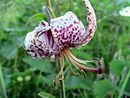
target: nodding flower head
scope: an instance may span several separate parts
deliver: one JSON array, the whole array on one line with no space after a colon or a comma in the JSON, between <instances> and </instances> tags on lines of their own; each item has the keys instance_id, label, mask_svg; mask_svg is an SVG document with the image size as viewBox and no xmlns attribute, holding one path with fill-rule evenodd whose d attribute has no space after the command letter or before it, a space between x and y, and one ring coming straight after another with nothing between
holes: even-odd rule
<instances>
[{"instance_id":1,"label":"nodding flower head","mask_svg":"<svg viewBox=\"0 0 130 98\"><path fill-rule=\"evenodd\" d=\"M101 68L89 68L85 66L81 65L81 63L85 65L86 61L78 59L70 52L70 48L77 47L88 43L92 38L96 29L96 17L93 8L88 0L83 0L88 10L87 17L88 25L85 30L85 28L83 24L77 17L74 13L70 11L68 12L64 15L50 20L49 23L49 25L47 22L43 21L41 21L39 25L31 32L26 35L24 43L25 49L29 55L30 55L34 58L40 59L52 56L52 55L56 55L62 58L61 63L62 66L63 64L64 57L65 57L70 60L73 64L77 66L79 69L86 70L98 73L100 73L102 72ZM62 68L61 68L62 70L64 69Z\"/></svg>"}]
</instances>

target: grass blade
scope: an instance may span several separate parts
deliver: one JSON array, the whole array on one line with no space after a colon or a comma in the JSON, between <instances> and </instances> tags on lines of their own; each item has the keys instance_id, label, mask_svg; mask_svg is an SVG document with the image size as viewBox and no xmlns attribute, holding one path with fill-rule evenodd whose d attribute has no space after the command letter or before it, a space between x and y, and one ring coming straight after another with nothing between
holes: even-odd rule
<instances>
[{"instance_id":1,"label":"grass blade","mask_svg":"<svg viewBox=\"0 0 130 98\"><path fill-rule=\"evenodd\" d=\"M7 98L5 84L4 86L4 81L2 72L1 63L0 65L0 98Z\"/></svg>"}]
</instances>

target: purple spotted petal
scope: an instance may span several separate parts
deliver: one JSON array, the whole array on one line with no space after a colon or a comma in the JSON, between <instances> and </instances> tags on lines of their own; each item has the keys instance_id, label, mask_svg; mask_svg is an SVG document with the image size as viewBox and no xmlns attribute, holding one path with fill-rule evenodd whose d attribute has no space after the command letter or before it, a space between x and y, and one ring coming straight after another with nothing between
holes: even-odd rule
<instances>
[{"instance_id":1,"label":"purple spotted petal","mask_svg":"<svg viewBox=\"0 0 130 98\"><path fill-rule=\"evenodd\" d=\"M93 8L90 2L88 1L90 0L83 0L88 10L87 16L88 26L86 28L86 33L85 34L80 36L80 41L77 43L75 44L80 45L84 45L88 43L93 37L96 30L97 25L96 22L96 16Z\"/></svg>"},{"instance_id":2,"label":"purple spotted petal","mask_svg":"<svg viewBox=\"0 0 130 98\"><path fill-rule=\"evenodd\" d=\"M68 12L63 16L58 17L54 19L51 19L50 24L49 26L48 23L44 21L41 22L38 27L37 27L31 32L26 35L24 45L25 43L25 49L26 49L28 54L32 56L34 58L39 58L39 59L47 57L58 54L60 52L65 48L70 48L80 46L88 43L92 38L96 29L96 17L93 8L88 0L83 0L88 10L87 21L88 19L88 26L85 31L85 29L84 25L82 23L73 12Z\"/></svg>"},{"instance_id":3,"label":"purple spotted petal","mask_svg":"<svg viewBox=\"0 0 130 98\"><path fill-rule=\"evenodd\" d=\"M85 33L85 28L81 21L79 21L79 20L74 13L69 11L69 13L68 11L65 15L51 20L51 24L49 25L51 25L51 29L53 36L54 40L60 47L61 48L73 46L75 45L73 44L78 42L80 38L79 37Z\"/></svg>"},{"instance_id":4,"label":"purple spotted petal","mask_svg":"<svg viewBox=\"0 0 130 98\"><path fill-rule=\"evenodd\" d=\"M51 56L58 53L59 51L58 47L57 46L54 42L54 40L51 33L51 30L46 30L46 28L48 25L48 23L44 21L42 21L39 25L38 27L37 27L31 32L26 35L24 43L25 49L26 49L28 54L32 56L34 58L40 59L43 58L50 56Z\"/></svg>"},{"instance_id":5,"label":"purple spotted petal","mask_svg":"<svg viewBox=\"0 0 130 98\"><path fill-rule=\"evenodd\" d=\"M88 25L85 31L85 28L82 23L76 16L73 12L67 12L65 15L51 20L51 29L54 39L54 40L58 45L59 46L61 47L59 48L72 47L76 47L78 46L87 44L93 37L94 34L96 30L96 16L94 10L92 6L88 0L83 0L88 10L87 17Z\"/></svg>"}]
</instances>

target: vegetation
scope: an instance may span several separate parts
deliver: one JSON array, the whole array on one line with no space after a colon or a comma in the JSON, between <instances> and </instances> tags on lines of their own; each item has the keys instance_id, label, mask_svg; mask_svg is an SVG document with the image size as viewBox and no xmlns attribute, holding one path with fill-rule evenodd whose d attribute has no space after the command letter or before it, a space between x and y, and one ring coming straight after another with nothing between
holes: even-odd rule
<instances>
[{"instance_id":1,"label":"vegetation","mask_svg":"<svg viewBox=\"0 0 130 98\"><path fill-rule=\"evenodd\" d=\"M0 98L17 98L60 98L60 88L58 82L55 88L53 85L53 77L57 75L58 71L58 67L53 65L49 58L41 60L35 60L28 56L23 46L23 41L26 33L32 31L34 27L36 27L43 18L46 20L44 16L45 13L43 9L46 5L45 0L0 0L0 61ZM84 46L77 49L72 49L73 54L75 54L78 58L92 60L90 59L104 57L105 72L101 76L93 73L87 72L85 73L89 76L85 79L82 75L80 76L74 76L71 71L69 67L68 63L65 63L65 68L64 72L65 76L65 80L66 98L124 98L130 97L130 36L130 17L125 17L120 15L119 12L121 9L130 5L130 0L90 0L95 10L97 17L97 23L98 25L97 30L91 42ZM51 0L53 9L56 15L56 16L60 16L70 10L74 12L78 17L78 18L82 20L84 24L87 24L86 19L86 15L85 17L87 11L82 1L83 0ZM95 67L95 64L89 64L85 66ZM27 24L27 22L30 18L30 20Z\"/></svg>"}]
</instances>

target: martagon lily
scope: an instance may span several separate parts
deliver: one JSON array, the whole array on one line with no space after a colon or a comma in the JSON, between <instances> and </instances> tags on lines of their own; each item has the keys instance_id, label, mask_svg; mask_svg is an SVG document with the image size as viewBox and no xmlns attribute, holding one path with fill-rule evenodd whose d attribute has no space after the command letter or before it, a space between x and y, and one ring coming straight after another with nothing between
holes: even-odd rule
<instances>
[{"instance_id":1,"label":"martagon lily","mask_svg":"<svg viewBox=\"0 0 130 98\"><path fill-rule=\"evenodd\" d=\"M40 22L40 24L32 31L28 33L27 34L25 38L24 43L25 49L30 56L31 54L31 57L37 59L41 59L53 56L59 57L60 58L60 62L61 68L58 74L58 76L61 75L64 68L64 58L67 58L74 66L83 71L88 71L100 74L103 72L103 68L102 67L94 68L90 68L86 66L83 65L90 61L88 61L79 59L72 54L70 50L73 48L78 47L79 47L88 43L92 38L95 32L96 28L96 16L94 10L92 6L88 0L83 0L88 10L87 15L87 17L88 25L86 29L85 28L83 24L77 17L74 13L70 11L65 14L65 15L52 19L51 18L49 22L44 21L44 20Z\"/></svg>"}]
</instances>

